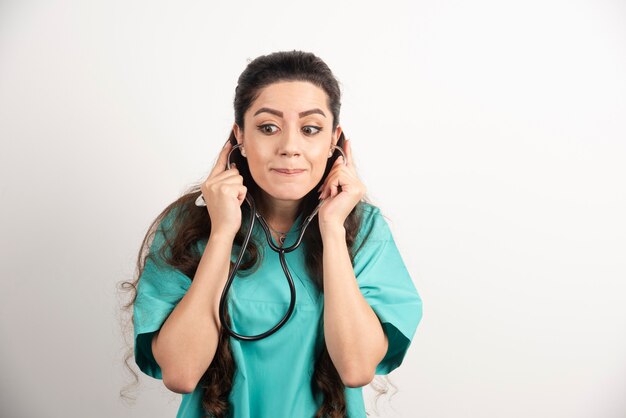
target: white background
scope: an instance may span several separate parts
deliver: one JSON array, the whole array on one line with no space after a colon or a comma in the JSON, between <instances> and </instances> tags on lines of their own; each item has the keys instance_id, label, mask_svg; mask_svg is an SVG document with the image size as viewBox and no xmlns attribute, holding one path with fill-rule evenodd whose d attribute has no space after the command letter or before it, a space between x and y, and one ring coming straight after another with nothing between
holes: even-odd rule
<instances>
[{"instance_id":1,"label":"white background","mask_svg":"<svg viewBox=\"0 0 626 418\"><path fill-rule=\"evenodd\" d=\"M160 382L142 374L135 405L121 403L117 392L131 380L121 362L126 347L121 334L117 283L132 279L139 245L151 220L189 186L206 177L233 122L232 102L236 80L250 58L279 50L300 49L314 52L328 63L343 85L342 126L352 141L358 169L373 201L387 215L400 251L424 302L424 315L403 365L389 376L399 390L390 403L385 396L379 403L380 416L439 418L480 417L620 418L626 416L626 163L626 3L619 1L430 1L369 3L353 1L282 2L136 1L5 1L0 2L0 257L0 403L3 417L174 417L180 396L167 391Z\"/></svg>"}]
</instances>

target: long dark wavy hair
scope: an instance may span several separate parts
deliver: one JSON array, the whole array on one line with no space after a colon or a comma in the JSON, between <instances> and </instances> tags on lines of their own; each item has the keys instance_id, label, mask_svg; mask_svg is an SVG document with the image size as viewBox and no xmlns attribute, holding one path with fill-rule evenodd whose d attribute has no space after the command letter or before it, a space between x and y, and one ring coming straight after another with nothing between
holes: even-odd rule
<instances>
[{"instance_id":1,"label":"long dark wavy hair","mask_svg":"<svg viewBox=\"0 0 626 418\"><path fill-rule=\"evenodd\" d=\"M250 62L239 78L235 93L234 104L235 123L244 129L244 115L264 87L280 81L303 81L312 83L325 91L328 99L328 106L333 116L333 130L338 126L341 101L339 83L327 65L314 54L300 51L288 51L261 56ZM131 282L125 281L120 284L120 289L131 292L131 300L122 308L129 311L137 298L137 286L149 254L147 250L161 221L173 211L172 234L158 253L168 264L182 272L193 280L201 257L194 249L199 241L208 240L211 230L211 222L206 210L201 210L193 203L201 193L200 183L191 187L180 197L165 208L151 224L140 248L135 279ZM236 367L229 342L229 336L222 328L214 358L198 383L203 389L202 405L208 417L221 418L227 416L229 408L229 397L233 384ZM325 346L316 360L311 386L314 396L322 402L315 417L345 417L347 413L344 385ZM317 217L314 217L303 236L303 245L307 248L306 267L319 291L323 293L322 241ZM365 196L351 212L345 221L346 239L352 264L358 248L354 248L355 239L361 225L360 206L369 201ZM231 156L244 180L244 184L257 202L263 203L263 195L251 175L246 159L236 150ZM310 214L319 202L317 192L339 154L335 153L328 161L322 180L300 201L298 213ZM254 271L262 259L258 244L252 236L239 271L243 273ZM391 383L383 379L383 383L374 381L372 387L381 395L388 392L385 383ZM126 354L125 363L138 382L137 375L132 369L130 364L133 354L132 346ZM236 235L234 242L237 247L242 247L245 232L242 227ZM242 207L242 220L249 217L249 207L245 203ZM237 142L232 130L228 139L234 146ZM343 147L344 137L342 132L337 145ZM226 319L229 326L231 320L226 310ZM128 398L123 389L120 396Z\"/></svg>"}]
</instances>

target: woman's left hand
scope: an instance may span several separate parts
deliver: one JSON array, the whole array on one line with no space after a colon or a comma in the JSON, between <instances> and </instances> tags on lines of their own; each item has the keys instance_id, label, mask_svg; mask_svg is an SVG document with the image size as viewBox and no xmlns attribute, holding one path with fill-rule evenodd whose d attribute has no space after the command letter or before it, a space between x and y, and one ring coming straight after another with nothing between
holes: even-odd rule
<instances>
[{"instance_id":1,"label":"woman's left hand","mask_svg":"<svg viewBox=\"0 0 626 418\"><path fill-rule=\"evenodd\" d=\"M339 156L333 165L324 183L317 191L321 191L320 198L322 199L327 198L318 211L320 229L322 233L325 228L339 227L343 228L345 220L353 209L366 193L366 188L357 176L356 170L353 164L351 141L347 140L344 142L347 165L343 163L343 156ZM337 189L341 185L341 192Z\"/></svg>"}]
</instances>

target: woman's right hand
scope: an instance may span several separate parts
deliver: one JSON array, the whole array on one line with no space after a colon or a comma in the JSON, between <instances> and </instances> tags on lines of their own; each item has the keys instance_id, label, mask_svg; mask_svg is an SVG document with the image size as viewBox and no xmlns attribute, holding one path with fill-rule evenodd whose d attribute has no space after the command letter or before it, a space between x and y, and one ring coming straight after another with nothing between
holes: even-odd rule
<instances>
[{"instance_id":1,"label":"woman's right hand","mask_svg":"<svg viewBox=\"0 0 626 418\"><path fill-rule=\"evenodd\" d=\"M245 199L247 189L243 184L243 178L233 164L231 164L231 169L226 169L228 154L233 146L229 140L222 150L214 167L206 180L202 183L201 188L202 194L206 203L211 222L211 235L218 234L234 238L241 225L241 211L240 207Z\"/></svg>"}]
</instances>

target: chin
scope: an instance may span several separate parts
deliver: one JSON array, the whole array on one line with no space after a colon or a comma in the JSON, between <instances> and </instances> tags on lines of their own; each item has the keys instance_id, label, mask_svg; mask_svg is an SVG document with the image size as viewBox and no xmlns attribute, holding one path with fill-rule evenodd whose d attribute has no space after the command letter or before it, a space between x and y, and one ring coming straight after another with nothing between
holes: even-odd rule
<instances>
[{"instance_id":1,"label":"chin","mask_svg":"<svg viewBox=\"0 0 626 418\"><path fill-rule=\"evenodd\" d=\"M278 194L270 194L274 199L288 201L298 201L305 197L307 193L280 193Z\"/></svg>"},{"instance_id":2,"label":"chin","mask_svg":"<svg viewBox=\"0 0 626 418\"><path fill-rule=\"evenodd\" d=\"M279 187L275 187L274 190L269 190L264 189L266 193L275 199L289 201L299 201L307 195L310 190L289 190L289 188L283 188L282 191Z\"/></svg>"}]
</instances>

